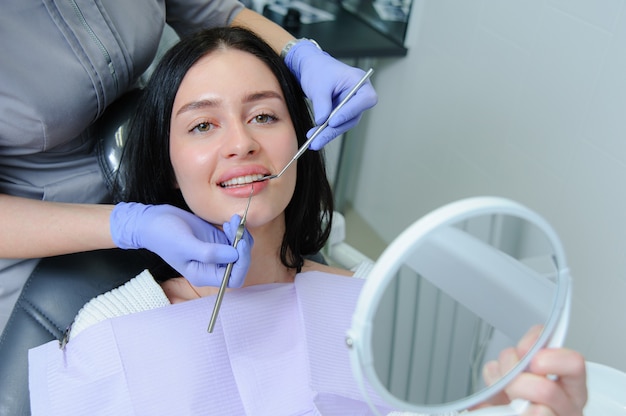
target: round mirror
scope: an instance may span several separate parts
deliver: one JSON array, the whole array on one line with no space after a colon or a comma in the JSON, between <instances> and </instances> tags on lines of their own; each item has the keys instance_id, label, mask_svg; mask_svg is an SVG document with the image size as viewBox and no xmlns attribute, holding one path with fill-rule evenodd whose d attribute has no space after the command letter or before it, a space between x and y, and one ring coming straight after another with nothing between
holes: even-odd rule
<instances>
[{"instance_id":1,"label":"round mirror","mask_svg":"<svg viewBox=\"0 0 626 416\"><path fill-rule=\"evenodd\" d=\"M469 410L498 393L526 367L537 350L547 345L562 346L569 314L570 280L561 243L550 225L540 216L515 202L499 198L484 197L467 199L447 205L418 220L391 243L375 264L362 290L348 335L353 371L371 405L390 407L398 410L432 414ZM513 369L488 387L483 380L482 370L485 363L498 358L500 351L515 346L526 333L539 324L543 329L535 344ZM502 414L518 414L513 406L502 406Z\"/></svg>"}]
</instances>

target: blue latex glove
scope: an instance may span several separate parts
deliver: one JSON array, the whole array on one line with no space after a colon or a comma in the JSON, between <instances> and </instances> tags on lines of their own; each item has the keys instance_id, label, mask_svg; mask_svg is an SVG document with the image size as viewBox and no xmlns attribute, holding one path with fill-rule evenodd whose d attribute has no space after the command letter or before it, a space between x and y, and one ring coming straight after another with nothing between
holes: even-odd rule
<instances>
[{"instance_id":1,"label":"blue latex glove","mask_svg":"<svg viewBox=\"0 0 626 416\"><path fill-rule=\"evenodd\" d=\"M115 206L110 217L110 229L114 243L121 249L147 249L155 253L196 286L220 286L226 264L230 262L235 262L228 287L242 287L250 262L250 252L253 240L247 231L236 249L230 246L235 234L230 232L232 226L227 223L229 231L225 233L191 213L169 205L146 205L138 203L121 203ZM231 219L231 223L240 221L235 214Z\"/></svg>"},{"instance_id":2,"label":"blue latex glove","mask_svg":"<svg viewBox=\"0 0 626 416\"><path fill-rule=\"evenodd\" d=\"M285 58L285 63L299 81L307 97L312 101L316 125L322 125L333 109L364 76L364 71L342 63L321 50L314 44L306 39L298 42L290 49ZM377 94L368 80L357 92L340 111L335 114L323 132L311 143L310 148L317 151L333 139L357 125L364 111L374 106L377 102ZM309 138L316 129L316 127L307 133Z\"/></svg>"}]
</instances>

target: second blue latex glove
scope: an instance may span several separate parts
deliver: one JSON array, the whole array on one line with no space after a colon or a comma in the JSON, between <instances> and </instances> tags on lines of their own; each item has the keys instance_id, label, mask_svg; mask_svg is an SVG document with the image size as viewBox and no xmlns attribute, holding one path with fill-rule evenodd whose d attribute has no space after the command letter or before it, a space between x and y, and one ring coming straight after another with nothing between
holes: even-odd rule
<instances>
[{"instance_id":1,"label":"second blue latex glove","mask_svg":"<svg viewBox=\"0 0 626 416\"><path fill-rule=\"evenodd\" d=\"M307 97L312 101L316 125L321 125L332 111L358 82L365 75L363 70L349 66L335 59L308 40L303 40L298 42L290 49L285 58L285 63L299 81ZM357 92L340 111L335 114L325 129L311 144L310 149L318 150L335 138L357 125L364 111L374 106L377 102L377 95L369 80ZM317 129L315 128L308 132L308 138Z\"/></svg>"},{"instance_id":2,"label":"second blue latex glove","mask_svg":"<svg viewBox=\"0 0 626 416\"><path fill-rule=\"evenodd\" d=\"M110 218L111 235L116 246L123 249L147 249L155 253L196 286L220 286L226 264L230 262L235 262L228 287L239 287L243 284L250 262L251 237L244 238L235 250L231 245L234 234L229 235L191 213L169 205L146 205L138 203L119 203L114 208ZM238 221L236 214L230 221Z\"/></svg>"}]
</instances>

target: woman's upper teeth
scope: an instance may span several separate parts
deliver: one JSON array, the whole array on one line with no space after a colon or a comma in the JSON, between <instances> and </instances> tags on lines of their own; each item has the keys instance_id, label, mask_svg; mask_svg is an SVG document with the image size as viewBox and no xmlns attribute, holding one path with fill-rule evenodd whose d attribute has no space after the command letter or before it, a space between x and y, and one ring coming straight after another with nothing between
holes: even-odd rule
<instances>
[{"instance_id":1,"label":"woman's upper teeth","mask_svg":"<svg viewBox=\"0 0 626 416\"><path fill-rule=\"evenodd\" d=\"M233 178L220 184L223 187L242 185L248 184L256 181L265 176L261 174L253 174L251 175L247 175L239 177Z\"/></svg>"}]
</instances>

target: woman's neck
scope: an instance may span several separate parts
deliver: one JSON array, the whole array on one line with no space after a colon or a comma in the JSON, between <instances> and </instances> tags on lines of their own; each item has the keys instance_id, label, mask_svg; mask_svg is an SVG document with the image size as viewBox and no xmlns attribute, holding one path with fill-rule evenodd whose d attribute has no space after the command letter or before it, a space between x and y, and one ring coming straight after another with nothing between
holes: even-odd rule
<instances>
[{"instance_id":1,"label":"woman's neck","mask_svg":"<svg viewBox=\"0 0 626 416\"><path fill-rule=\"evenodd\" d=\"M284 217L280 216L274 220L260 227L250 230L254 239L254 243L251 253L251 263L243 287L260 284L293 282L295 277L296 271L283 265L280 259L280 251L283 237L285 233L284 224Z\"/></svg>"},{"instance_id":2,"label":"woman's neck","mask_svg":"<svg viewBox=\"0 0 626 416\"><path fill-rule=\"evenodd\" d=\"M296 270L285 266L280 259L280 245L273 247L268 245L263 246L255 244L252 250L252 260L244 283L244 287L258 284L277 283L286 283L293 282L296 274Z\"/></svg>"}]
</instances>

